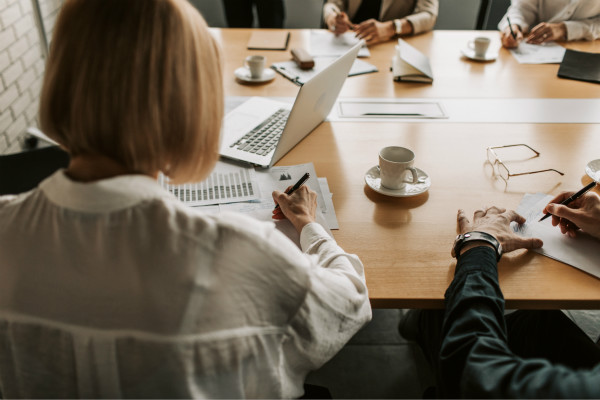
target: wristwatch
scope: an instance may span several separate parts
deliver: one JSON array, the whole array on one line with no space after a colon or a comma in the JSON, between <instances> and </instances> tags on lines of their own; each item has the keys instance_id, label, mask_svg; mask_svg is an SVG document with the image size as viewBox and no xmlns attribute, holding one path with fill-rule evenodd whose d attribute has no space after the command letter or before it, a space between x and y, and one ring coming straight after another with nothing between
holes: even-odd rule
<instances>
[{"instance_id":1,"label":"wristwatch","mask_svg":"<svg viewBox=\"0 0 600 400\"><path fill-rule=\"evenodd\" d=\"M401 19L394 19L393 22L394 22L395 32L396 35L400 35L402 31L402 23Z\"/></svg>"},{"instance_id":2,"label":"wristwatch","mask_svg":"<svg viewBox=\"0 0 600 400\"><path fill-rule=\"evenodd\" d=\"M459 234L454 241L453 252L452 256L458 259L460 251L467 243L477 241L482 241L491 244L494 248L496 252L497 257L497 261L499 261L502 255L502 247L500 243L494 236L484 232L477 231L473 231L462 234Z\"/></svg>"}]
</instances>

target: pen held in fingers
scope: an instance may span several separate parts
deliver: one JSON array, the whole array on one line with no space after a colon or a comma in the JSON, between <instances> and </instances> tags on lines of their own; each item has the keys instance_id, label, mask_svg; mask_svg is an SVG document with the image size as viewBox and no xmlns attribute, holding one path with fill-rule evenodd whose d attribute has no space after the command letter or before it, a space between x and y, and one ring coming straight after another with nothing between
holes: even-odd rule
<instances>
[{"instance_id":1,"label":"pen held in fingers","mask_svg":"<svg viewBox=\"0 0 600 400\"><path fill-rule=\"evenodd\" d=\"M567 205L571 203L573 201L584 195L585 193L594 187L595 187L596 183L597 182L593 181L577 192L568 198L564 200L559 204L562 205ZM553 214L547 213L537 222L541 222Z\"/></svg>"}]
</instances>

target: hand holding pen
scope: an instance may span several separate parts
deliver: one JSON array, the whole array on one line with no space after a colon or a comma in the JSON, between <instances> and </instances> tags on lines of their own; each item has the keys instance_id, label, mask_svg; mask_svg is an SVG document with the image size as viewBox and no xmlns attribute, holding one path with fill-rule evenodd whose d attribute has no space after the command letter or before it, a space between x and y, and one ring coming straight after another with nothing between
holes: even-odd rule
<instances>
[{"instance_id":1,"label":"hand holding pen","mask_svg":"<svg viewBox=\"0 0 600 400\"><path fill-rule=\"evenodd\" d=\"M516 48L523 39L523 35L519 26L512 24L509 17L507 17L508 29L506 29L502 32L501 39L503 47L508 48Z\"/></svg>"},{"instance_id":2,"label":"hand holding pen","mask_svg":"<svg viewBox=\"0 0 600 400\"><path fill-rule=\"evenodd\" d=\"M345 12L338 12L334 11L334 14L332 14L328 17L327 24L330 30L334 32L337 35L343 34L349 30L353 30L354 26Z\"/></svg>"},{"instance_id":3,"label":"hand holding pen","mask_svg":"<svg viewBox=\"0 0 600 400\"><path fill-rule=\"evenodd\" d=\"M600 197L595 193L590 193L584 194L567 203L567 200L575 196L578 193L570 192L563 192L556 197L545 207L544 212L548 213L552 215L552 225L560 227L562 233L572 237L576 237L576 232L580 230L600 239Z\"/></svg>"},{"instance_id":4,"label":"hand holding pen","mask_svg":"<svg viewBox=\"0 0 600 400\"><path fill-rule=\"evenodd\" d=\"M293 186L288 188L285 193L278 191L274 191L272 195L276 205L272 218L277 220L288 219L295 227L299 233L307 223L314 222L316 217L317 199L316 193L304 185L309 176L308 172Z\"/></svg>"}]
</instances>

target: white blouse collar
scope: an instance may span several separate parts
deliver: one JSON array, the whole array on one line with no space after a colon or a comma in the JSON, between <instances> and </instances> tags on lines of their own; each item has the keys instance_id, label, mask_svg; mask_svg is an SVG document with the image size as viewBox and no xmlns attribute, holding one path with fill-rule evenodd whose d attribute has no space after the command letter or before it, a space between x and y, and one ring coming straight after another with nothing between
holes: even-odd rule
<instances>
[{"instance_id":1,"label":"white blouse collar","mask_svg":"<svg viewBox=\"0 0 600 400\"><path fill-rule=\"evenodd\" d=\"M65 170L61 169L49 177L40 184L40 189L50 201L59 206L83 212L109 212L131 207L145 200L163 198L176 199L173 195L159 185L157 181L148 176L142 175L124 175L87 183L73 181L65 174Z\"/></svg>"}]
</instances>

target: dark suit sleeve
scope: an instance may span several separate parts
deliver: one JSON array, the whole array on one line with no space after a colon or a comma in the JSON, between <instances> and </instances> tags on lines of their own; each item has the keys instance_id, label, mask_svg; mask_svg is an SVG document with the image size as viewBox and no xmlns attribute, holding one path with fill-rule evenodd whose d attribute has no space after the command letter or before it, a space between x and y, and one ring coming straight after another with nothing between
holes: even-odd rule
<instances>
[{"instance_id":1,"label":"dark suit sleeve","mask_svg":"<svg viewBox=\"0 0 600 400\"><path fill-rule=\"evenodd\" d=\"M504 299L498 283L496 257L493 249L486 247L476 247L466 252L461 256L457 265L454 280L445 294L446 310L442 331L443 339L440 354L441 389L443 397L544 398L600 398L600 364L591 370L573 370L560 365L554 365L543 359L522 359L512 353L508 347L504 317Z\"/></svg>"}]
</instances>

